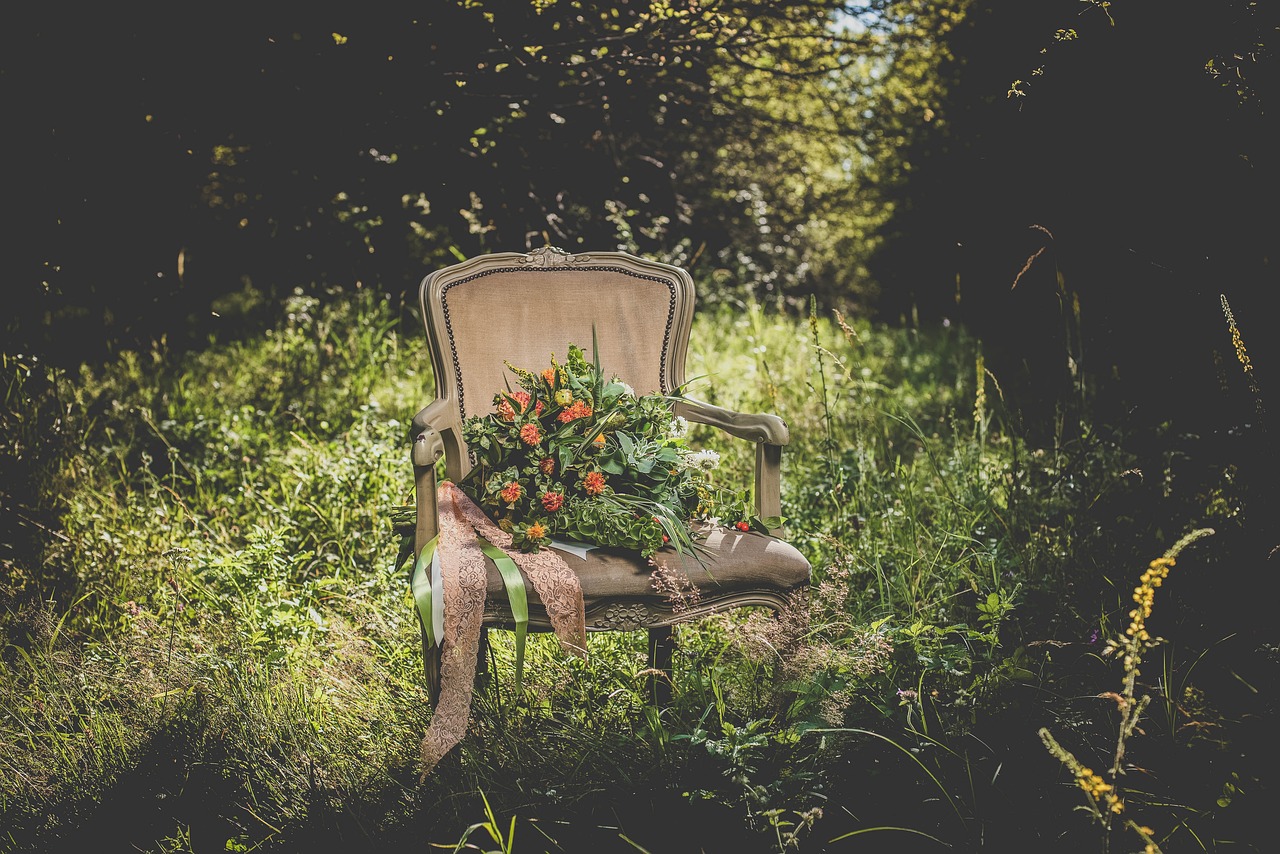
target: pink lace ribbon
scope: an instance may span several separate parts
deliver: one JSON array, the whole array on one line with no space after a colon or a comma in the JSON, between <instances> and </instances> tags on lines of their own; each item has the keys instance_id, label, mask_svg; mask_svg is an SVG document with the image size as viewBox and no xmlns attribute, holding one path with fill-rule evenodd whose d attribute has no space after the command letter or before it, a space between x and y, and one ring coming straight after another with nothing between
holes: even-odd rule
<instances>
[{"instance_id":1,"label":"pink lace ribbon","mask_svg":"<svg viewBox=\"0 0 1280 854\"><path fill-rule=\"evenodd\" d=\"M565 651L586 658L586 638L584 602L578 577L559 555L545 547L532 554L511 549L512 538L489 519L454 482L446 481L438 487L439 553L444 600L444 637L441 647L441 667L439 699L421 744L421 781L465 735L469 719L487 587L486 559L477 539L477 533L509 555L532 584L545 607L553 629Z\"/></svg>"}]
</instances>

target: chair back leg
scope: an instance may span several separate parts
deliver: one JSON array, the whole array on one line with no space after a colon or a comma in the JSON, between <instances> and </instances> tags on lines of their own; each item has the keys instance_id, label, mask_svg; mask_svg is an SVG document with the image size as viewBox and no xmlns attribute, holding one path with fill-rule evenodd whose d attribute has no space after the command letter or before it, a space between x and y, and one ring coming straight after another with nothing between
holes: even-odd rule
<instances>
[{"instance_id":1,"label":"chair back leg","mask_svg":"<svg viewBox=\"0 0 1280 854\"><path fill-rule=\"evenodd\" d=\"M669 704L671 699L672 680L671 675L675 637L671 626L648 628L649 640L648 664L651 671L649 678L649 692L650 702L655 706L660 708Z\"/></svg>"},{"instance_id":2,"label":"chair back leg","mask_svg":"<svg viewBox=\"0 0 1280 854\"><path fill-rule=\"evenodd\" d=\"M474 689L481 692L487 689L490 683L491 675L488 658L490 648L489 643L489 627L481 625L479 643L478 643Z\"/></svg>"}]
</instances>

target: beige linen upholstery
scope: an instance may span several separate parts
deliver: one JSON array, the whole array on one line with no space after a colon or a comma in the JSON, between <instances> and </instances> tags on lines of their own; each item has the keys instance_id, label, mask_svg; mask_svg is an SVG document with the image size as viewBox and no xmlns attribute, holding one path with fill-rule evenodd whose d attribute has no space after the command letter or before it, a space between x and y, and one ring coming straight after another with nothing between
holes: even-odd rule
<instances>
[{"instance_id":1,"label":"beige linen upholstery","mask_svg":"<svg viewBox=\"0 0 1280 854\"><path fill-rule=\"evenodd\" d=\"M619 252L569 254L551 247L530 252L483 255L431 273L421 282L420 299L438 397L415 416L412 429L416 499L415 554L436 534L436 461L444 455L446 476L459 482L473 464L460 434L463 419L492 411L494 393L507 387L510 375L505 362L522 367L546 364L552 356L564 360L570 342L591 353L594 331L603 370L631 385L638 394L673 392L685 382L684 367L694 307L694 286L686 270ZM780 611L792 593L808 589L811 568L805 557L778 537L714 527L701 542L700 561L665 550L699 590L696 606L678 609L651 585L649 564L637 555L614 549L593 549L585 560L568 553L564 559L580 578L589 630L649 630L651 662L658 670L670 670L671 625L730 608L759 604ZM789 437L785 423L775 415L737 413L690 399L676 409L689 420L709 424L756 445L756 504L761 517L780 515L780 454ZM501 577L489 561L485 625L512 626ZM549 630L547 614L529 586L530 630ZM426 677L433 701L438 697L438 649L428 648ZM664 700L663 683L655 683L655 700Z\"/></svg>"}]
</instances>

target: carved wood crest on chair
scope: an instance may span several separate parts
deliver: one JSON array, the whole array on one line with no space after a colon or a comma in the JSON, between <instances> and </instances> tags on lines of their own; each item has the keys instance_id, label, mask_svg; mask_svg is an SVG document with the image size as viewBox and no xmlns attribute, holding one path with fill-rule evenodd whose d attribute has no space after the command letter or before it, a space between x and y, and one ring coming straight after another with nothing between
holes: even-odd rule
<instances>
[{"instance_id":1,"label":"carved wood crest on chair","mask_svg":"<svg viewBox=\"0 0 1280 854\"><path fill-rule=\"evenodd\" d=\"M428 274L420 284L420 303L438 396L414 416L411 429L415 495L414 554L437 534L436 463L443 455L445 476L458 483L473 464L462 436L463 419L488 411L495 391L504 387L506 364L536 365L565 352L570 342L589 347L596 334L602 370L633 386L637 394L668 393L685 384L685 364L695 304L694 282L684 269L617 251L572 254L551 246L529 252L484 254ZM564 558L580 578L588 631L649 631L650 666L669 677L651 682L654 702L663 702L669 695L673 625L732 608L761 605L780 612L794 592L808 590L810 563L775 530L769 536L716 526L706 531L702 561L684 560L688 580L699 589L698 602L686 608L653 587L649 563L633 552L601 548ZM780 452L790 439L786 424L777 415L739 413L692 399L678 403L675 410L689 421L711 425L756 446L754 498L761 518L780 515ZM514 628L501 574L489 561L484 627ZM440 650L424 638L425 672L432 702L439 700ZM528 590L529 631L550 631L552 625L534 589Z\"/></svg>"}]
</instances>

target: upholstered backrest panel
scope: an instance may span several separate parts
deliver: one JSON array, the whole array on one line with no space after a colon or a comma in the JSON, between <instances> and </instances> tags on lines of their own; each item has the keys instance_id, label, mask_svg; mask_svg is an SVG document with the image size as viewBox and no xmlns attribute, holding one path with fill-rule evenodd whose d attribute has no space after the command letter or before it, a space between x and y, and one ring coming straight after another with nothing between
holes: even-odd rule
<instances>
[{"instance_id":1,"label":"upholstered backrest panel","mask_svg":"<svg viewBox=\"0 0 1280 854\"><path fill-rule=\"evenodd\" d=\"M607 376L616 374L639 394L672 390L672 377L667 375L671 348L684 342L673 331L680 294L678 281L659 272L643 273L604 263L562 268L497 267L441 281L438 292L444 327L437 338L442 349L444 371L452 372L462 417L490 412L494 393L516 383L503 361L536 371L549 366L552 355L563 363L570 343L579 345L591 358L593 325L598 339L601 364Z\"/></svg>"}]
</instances>

